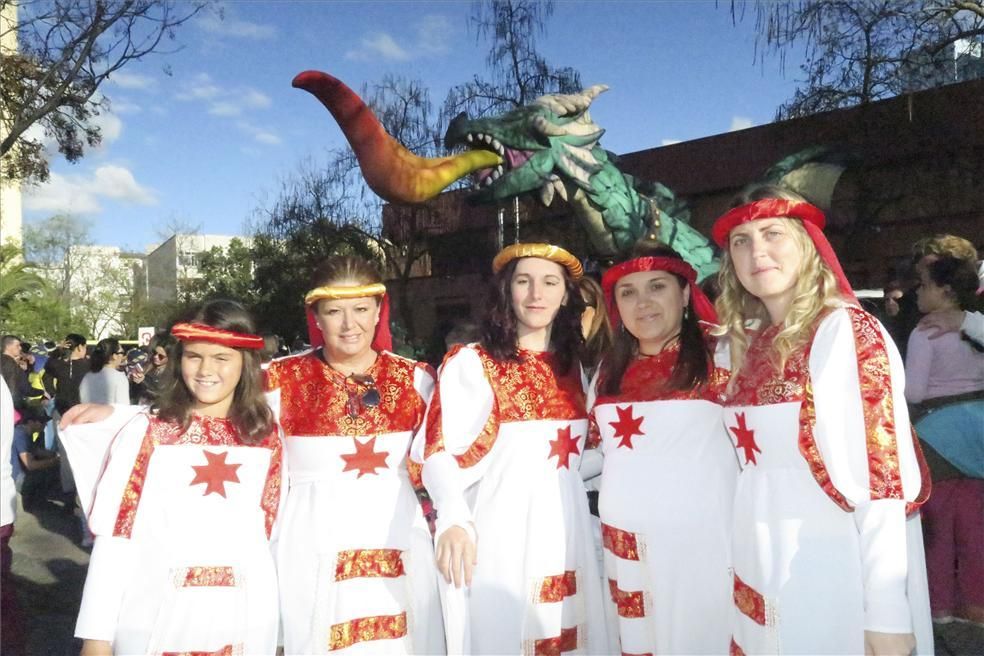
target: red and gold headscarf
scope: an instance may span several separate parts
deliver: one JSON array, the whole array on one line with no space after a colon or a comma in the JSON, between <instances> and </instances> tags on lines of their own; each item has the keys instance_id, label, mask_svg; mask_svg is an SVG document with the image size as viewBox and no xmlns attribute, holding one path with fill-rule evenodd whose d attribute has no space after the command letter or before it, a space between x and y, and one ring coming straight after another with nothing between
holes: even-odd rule
<instances>
[{"instance_id":1,"label":"red and gold headscarf","mask_svg":"<svg viewBox=\"0 0 984 656\"><path fill-rule=\"evenodd\" d=\"M610 318L616 328L621 322L614 293L615 286L620 279L629 274L646 271L664 271L686 278L690 291L690 302L698 319L715 325L718 321L714 306L697 284L696 272L691 266L681 259L670 257L646 256L632 259L609 268L602 277L602 285Z\"/></svg>"},{"instance_id":2,"label":"red and gold headscarf","mask_svg":"<svg viewBox=\"0 0 984 656\"><path fill-rule=\"evenodd\" d=\"M837 281L839 290L844 298L857 306L858 301L838 259L832 247L822 231L825 225L825 215L821 210L808 202L774 198L755 201L735 208L722 215L712 227L712 238L722 249L727 249L729 233L737 226L755 220L770 218L786 218L799 220L811 239L820 257L833 273Z\"/></svg>"},{"instance_id":3,"label":"red and gold headscarf","mask_svg":"<svg viewBox=\"0 0 984 656\"><path fill-rule=\"evenodd\" d=\"M376 297L381 296L379 319L371 346L376 352L392 350L392 336L389 321L390 311L389 300L385 285L381 283L374 283L366 285L333 285L318 287L308 292L305 296L305 301L309 338L311 346L316 348L324 345L323 335L315 320L313 308L316 303L321 300L331 300Z\"/></svg>"}]
</instances>

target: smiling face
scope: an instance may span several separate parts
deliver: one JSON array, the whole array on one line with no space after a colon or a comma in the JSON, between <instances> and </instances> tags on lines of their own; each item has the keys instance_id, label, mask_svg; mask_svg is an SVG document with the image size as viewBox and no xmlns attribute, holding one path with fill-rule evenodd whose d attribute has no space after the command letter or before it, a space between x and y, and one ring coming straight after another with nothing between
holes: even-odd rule
<instances>
[{"instance_id":1,"label":"smiling face","mask_svg":"<svg viewBox=\"0 0 984 656\"><path fill-rule=\"evenodd\" d=\"M216 417L226 417L233 400L236 388L241 378L243 367L243 357L241 352L225 346L203 342L190 342L183 345L181 360L181 377L195 401L191 407L200 414Z\"/></svg>"},{"instance_id":2,"label":"smiling face","mask_svg":"<svg viewBox=\"0 0 984 656\"><path fill-rule=\"evenodd\" d=\"M332 300L326 299L318 301L314 308L315 319L324 339L326 355L330 361L354 358L369 352L379 319L380 305L377 297L359 297L361 298Z\"/></svg>"},{"instance_id":3,"label":"smiling face","mask_svg":"<svg viewBox=\"0 0 984 656\"><path fill-rule=\"evenodd\" d=\"M680 333L684 310L689 302L689 287L682 285L676 275L663 271L645 271L627 274L618 280L614 292L619 315L627 331L638 340L640 353L653 354L659 353L669 340Z\"/></svg>"},{"instance_id":4,"label":"smiling face","mask_svg":"<svg viewBox=\"0 0 984 656\"><path fill-rule=\"evenodd\" d=\"M795 295L795 289L804 257L804 253L794 232L792 220L783 218L764 218L739 225L732 229L729 235L728 250L738 279L746 291L762 301L769 313L774 324L782 321Z\"/></svg>"},{"instance_id":5,"label":"smiling face","mask_svg":"<svg viewBox=\"0 0 984 656\"><path fill-rule=\"evenodd\" d=\"M549 329L561 306L566 300L566 280L563 267L555 262L540 258L529 257L518 260L510 282L512 308L518 323L518 332L520 336L534 332Z\"/></svg>"}]
</instances>

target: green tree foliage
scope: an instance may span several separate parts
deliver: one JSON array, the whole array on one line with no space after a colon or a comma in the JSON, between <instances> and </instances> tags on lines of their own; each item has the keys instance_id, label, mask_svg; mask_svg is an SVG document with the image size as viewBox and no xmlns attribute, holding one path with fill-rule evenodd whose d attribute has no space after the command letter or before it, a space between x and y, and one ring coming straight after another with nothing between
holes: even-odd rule
<instances>
[{"instance_id":1,"label":"green tree foliage","mask_svg":"<svg viewBox=\"0 0 984 656\"><path fill-rule=\"evenodd\" d=\"M740 20L747 4L754 4L758 46L760 55L779 53L783 66L790 51L801 48L805 59L800 67L803 76L793 97L777 110L777 119L784 119L853 106L952 81L956 62L949 48L962 40L975 40L979 49L984 35L984 4L979 0L803 0L788 2L744 2L737 0L731 3L733 14Z\"/></svg>"},{"instance_id":2,"label":"green tree foliage","mask_svg":"<svg viewBox=\"0 0 984 656\"><path fill-rule=\"evenodd\" d=\"M59 150L71 163L82 157L84 147L98 145L101 139L100 128L89 121L110 106L108 100L98 92L101 85L119 70L153 53L160 53L166 42L174 39L175 30L201 10L205 3L165 0L0 0L0 9L6 20L0 22L0 37L16 32L18 51L3 53L0 62L0 118L5 125L0 154L3 158L3 178L45 181L49 175L42 140L27 135L28 128L39 124L45 136L55 141ZM15 13L16 21L8 21Z\"/></svg>"},{"instance_id":3,"label":"green tree foliage","mask_svg":"<svg viewBox=\"0 0 984 656\"><path fill-rule=\"evenodd\" d=\"M179 296L197 302L217 298L236 299L248 305L255 304L258 299L253 279L253 255L249 244L237 238L231 241L227 248L216 246L210 250L199 255L199 261L196 268L201 276L183 283Z\"/></svg>"}]
</instances>

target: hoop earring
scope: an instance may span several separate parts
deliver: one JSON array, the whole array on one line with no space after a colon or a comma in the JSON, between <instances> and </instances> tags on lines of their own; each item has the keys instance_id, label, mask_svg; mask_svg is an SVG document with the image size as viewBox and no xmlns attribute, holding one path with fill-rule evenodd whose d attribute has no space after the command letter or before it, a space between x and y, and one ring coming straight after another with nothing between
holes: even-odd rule
<instances>
[{"instance_id":1,"label":"hoop earring","mask_svg":"<svg viewBox=\"0 0 984 656\"><path fill-rule=\"evenodd\" d=\"M683 314L683 319L685 320L689 318L689 306L685 306Z\"/></svg>"}]
</instances>

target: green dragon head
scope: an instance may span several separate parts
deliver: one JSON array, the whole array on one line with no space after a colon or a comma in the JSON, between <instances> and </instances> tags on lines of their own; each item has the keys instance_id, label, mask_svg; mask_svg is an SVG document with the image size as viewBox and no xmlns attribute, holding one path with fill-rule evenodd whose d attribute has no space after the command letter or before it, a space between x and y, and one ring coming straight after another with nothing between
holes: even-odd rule
<instances>
[{"instance_id":1,"label":"green dragon head","mask_svg":"<svg viewBox=\"0 0 984 656\"><path fill-rule=\"evenodd\" d=\"M590 188L590 177L604 166L593 153L605 131L592 121L588 110L593 99L609 88L604 85L595 85L577 94L542 96L529 105L515 109L501 116L470 120L463 114L453 119L447 131L445 142L449 149L464 145L467 149L492 151L503 160L496 167L479 169L471 175L476 193L471 197L477 202L492 202L509 198L525 192L538 191L542 201L549 206L556 192L566 200L568 193L563 178L583 188Z\"/></svg>"}]
</instances>

